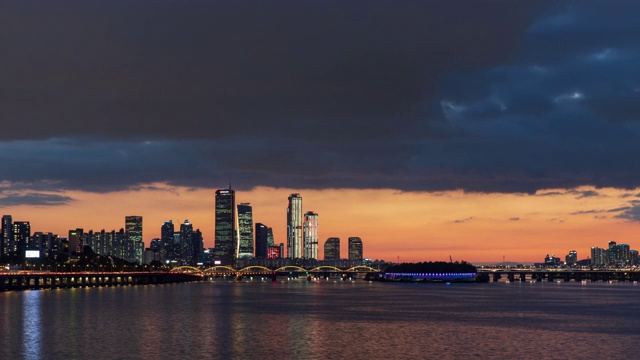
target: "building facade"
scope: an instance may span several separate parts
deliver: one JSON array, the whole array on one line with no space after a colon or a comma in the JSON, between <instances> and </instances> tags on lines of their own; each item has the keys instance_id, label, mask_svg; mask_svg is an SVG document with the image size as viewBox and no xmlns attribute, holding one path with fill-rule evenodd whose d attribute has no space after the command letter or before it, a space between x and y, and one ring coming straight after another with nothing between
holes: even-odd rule
<instances>
[{"instance_id":1,"label":"building facade","mask_svg":"<svg viewBox=\"0 0 640 360\"><path fill-rule=\"evenodd\" d=\"M215 200L215 250L214 257L216 261L223 265L229 265L234 266L238 247L236 217L235 191L231 189L221 189L216 191Z\"/></svg>"},{"instance_id":2,"label":"building facade","mask_svg":"<svg viewBox=\"0 0 640 360\"><path fill-rule=\"evenodd\" d=\"M297 194L292 194L288 197L287 220L287 257L295 259L304 257L303 238L302 207L302 199L300 195L296 193Z\"/></svg>"},{"instance_id":3,"label":"building facade","mask_svg":"<svg viewBox=\"0 0 640 360\"><path fill-rule=\"evenodd\" d=\"M324 247L324 260L329 260L331 261L340 260L340 238L336 237L331 237L326 240Z\"/></svg>"},{"instance_id":4,"label":"building facade","mask_svg":"<svg viewBox=\"0 0 640 360\"><path fill-rule=\"evenodd\" d=\"M363 245L362 240L358 237L349 237L348 240L348 249L349 254L348 255L348 259L354 261L362 261L363 259Z\"/></svg>"},{"instance_id":5,"label":"building facade","mask_svg":"<svg viewBox=\"0 0 640 360\"><path fill-rule=\"evenodd\" d=\"M237 206L238 222L238 236L239 240L238 253L238 258L249 257L254 257L254 242L253 223L252 208L249 203L242 203Z\"/></svg>"},{"instance_id":6,"label":"building facade","mask_svg":"<svg viewBox=\"0 0 640 360\"><path fill-rule=\"evenodd\" d=\"M143 264L143 254L144 250L143 235L143 221L142 216L125 216L125 230L128 238L130 242L129 244L131 252L130 257L132 262L139 264Z\"/></svg>"},{"instance_id":7,"label":"building facade","mask_svg":"<svg viewBox=\"0 0 640 360\"><path fill-rule=\"evenodd\" d=\"M318 259L318 214L312 211L307 211L304 216L304 258L309 259Z\"/></svg>"}]
</instances>

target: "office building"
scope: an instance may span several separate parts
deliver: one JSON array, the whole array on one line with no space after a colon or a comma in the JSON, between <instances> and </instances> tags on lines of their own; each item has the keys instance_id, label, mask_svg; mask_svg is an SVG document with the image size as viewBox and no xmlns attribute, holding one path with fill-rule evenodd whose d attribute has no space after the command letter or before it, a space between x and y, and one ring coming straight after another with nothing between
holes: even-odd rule
<instances>
[{"instance_id":1,"label":"office building","mask_svg":"<svg viewBox=\"0 0 640 360\"><path fill-rule=\"evenodd\" d=\"M174 234L175 230L174 225L171 220L164 222L161 227L161 239L163 250L163 257L166 262L177 261L180 256L180 250L179 243L177 244L174 243Z\"/></svg>"},{"instance_id":2,"label":"office building","mask_svg":"<svg viewBox=\"0 0 640 360\"><path fill-rule=\"evenodd\" d=\"M249 203L242 203L237 206L238 222L239 245L238 248L238 258L250 257L254 257L254 244L253 225L252 208Z\"/></svg>"},{"instance_id":3,"label":"office building","mask_svg":"<svg viewBox=\"0 0 640 360\"><path fill-rule=\"evenodd\" d=\"M288 197L287 220L287 257L292 259L301 258L304 256L303 250L302 211L302 197L298 194L292 194Z\"/></svg>"},{"instance_id":4,"label":"office building","mask_svg":"<svg viewBox=\"0 0 640 360\"><path fill-rule=\"evenodd\" d=\"M363 259L363 245L362 240L358 237L349 237L348 240L348 259L352 261L362 261Z\"/></svg>"},{"instance_id":5,"label":"office building","mask_svg":"<svg viewBox=\"0 0 640 360\"><path fill-rule=\"evenodd\" d=\"M340 239L337 237L332 237L327 239L324 245L324 260L340 260Z\"/></svg>"},{"instance_id":6,"label":"office building","mask_svg":"<svg viewBox=\"0 0 640 360\"><path fill-rule=\"evenodd\" d=\"M215 252L214 256L215 260L220 262L221 265L229 265L234 266L237 254L238 242L237 238L236 221L235 191L231 189L221 189L216 191L215 196Z\"/></svg>"},{"instance_id":7,"label":"office building","mask_svg":"<svg viewBox=\"0 0 640 360\"><path fill-rule=\"evenodd\" d=\"M304 216L304 257L308 259L318 259L318 214L311 211L307 211Z\"/></svg>"},{"instance_id":8,"label":"office building","mask_svg":"<svg viewBox=\"0 0 640 360\"><path fill-rule=\"evenodd\" d=\"M202 232L198 228L192 232L193 254L193 259L194 265L204 261L204 248Z\"/></svg>"},{"instance_id":9,"label":"office building","mask_svg":"<svg viewBox=\"0 0 640 360\"><path fill-rule=\"evenodd\" d=\"M195 250L194 252L193 233L193 227L189 221L186 219L182 225L181 223L179 237L180 254L179 263L182 265L195 265L194 256Z\"/></svg>"},{"instance_id":10,"label":"office building","mask_svg":"<svg viewBox=\"0 0 640 360\"><path fill-rule=\"evenodd\" d=\"M255 228L255 242L256 244L255 257L265 259L267 258L267 250L269 246L268 241L268 230L269 228L265 225L261 223L256 223Z\"/></svg>"},{"instance_id":11,"label":"office building","mask_svg":"<svg viewBox=\"0 0 640 360\"><path fill-rule=\"evenodd\" d=\"M143 264L143 253L144 249L143 236L143 222L142 216L125 216L125 227L126 233L130 242L128 246L130 253L129 257L132 262L139 264Z\"/></svg>"}]
</instances>

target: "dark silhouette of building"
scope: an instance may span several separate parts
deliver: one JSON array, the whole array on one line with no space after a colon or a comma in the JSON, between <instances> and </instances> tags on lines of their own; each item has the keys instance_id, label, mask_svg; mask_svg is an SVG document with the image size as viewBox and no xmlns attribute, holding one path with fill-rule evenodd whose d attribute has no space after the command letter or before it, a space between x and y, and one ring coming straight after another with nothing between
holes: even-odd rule
<instances>
[{"instance_id":1,"label":"dark silhouette of building","mask_svg":"<svg viewBox=\"0 0 640 360\"><path fill-rule=\"evenodd\" d=\"M221 189L216 191L215 202L215 250L214 259L224 265L235 265L235 260L237 256L237 249L238 245L236 231L236 216L235 191L231 189Z\"/></svg>"},{"instance_id":2,"label":"dark silhouette of building","mask_svg":"<svg viewBox=\"0 0 640 360\"><path fill-rule=\"evenodd\" d=\"M164 260L167 262L178 261L180 254L179 244L174 244L174 234L175 230L174 225L170 219L169 221L165 221L161 228L161 239L163 246Z\"/></svg>"},{"instance_id":3,"label":"dark silhouette of building","mask_svg":"<svg viewBox=\"0 0 640 360\"><path fill-rule=\"evenodd\" d=\"M255 256L258 258L267 259L267 250L269 246L268 241L268 232L269 228L265 225L261 223L256 223L255 228L256 252Z\"/></svg>"}]
</instances>

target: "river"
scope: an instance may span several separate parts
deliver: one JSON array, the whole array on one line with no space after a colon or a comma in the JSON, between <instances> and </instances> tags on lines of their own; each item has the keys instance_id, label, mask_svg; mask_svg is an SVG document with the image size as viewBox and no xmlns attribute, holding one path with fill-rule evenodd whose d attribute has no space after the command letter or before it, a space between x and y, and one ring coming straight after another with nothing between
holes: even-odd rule
<instances>
[{"instance_id":1,"label":"river","mask_svg":"<svg viewBox=\"0 0 640 360\"><path fill-rule=\"evenodd\" d=\"M0 293L0 359L348 359L551 358L605 358L609 359L636 358L640 341L640 286L629 283L563 283L407 284L356 281L348 282L248 281L242 282L218 281L197 283L12 292Z\"/></svg>"}]
</instances>

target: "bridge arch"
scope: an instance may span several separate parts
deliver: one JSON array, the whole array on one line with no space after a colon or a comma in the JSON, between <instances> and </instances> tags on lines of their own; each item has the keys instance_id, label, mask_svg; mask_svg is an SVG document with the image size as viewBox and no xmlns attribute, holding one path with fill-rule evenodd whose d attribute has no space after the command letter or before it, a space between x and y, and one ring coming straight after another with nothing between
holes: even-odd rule
<instances>
[{"instance_id":1,"label":"bridge arch","mask_svg":"<svg viewBox=\"0 0 640 360\"><path fill-rule=\"evenodd\" d=\"M205 269L203 272L204 273L208 273L221 272L225 270L229 272L231 272L235 273L239 271L230 266L222 265L218 265L216 266L210 267Z\"/></svg>"},{"instance_id":2,"label":"bridge arch","mask_svg":"<svg viewBox=\"0 0 640 360\"><path fill-rule=\"evenodd\" d=\"M342 271L346 272L380 272L380 271L371 267L367 266L359 265L361 266L355 266L345 270Z\"/></svg>"},{"instance_id":3,"label":"bridge arch","mask_svg":"<svg viewBox=\"0 0 640 360\"><path fill-rule=\"evenodd\" d=\"M243 272L251 270L256 269L267 271L267 272L271 273L275 270L273 270L264 266L255 265L251 265L238 270L239 273L243 273Z\"/></svg>"},{"instance_id":4,"label":"bridge arch","mask_svg":"<svg viewBox=\"0 0 640 360\"><path fill-rule=\"evenodd\" d=\"M343 270L334 266L323 265L314 268L309 271L312 272L319 272L323 271L330 270L338 272L342 272Z\"/></svg>"},{"instance_id":5,"label":"bridge arch","mask_svg":"<svg viewBox=\"0 0 640 360\"><path fill-rule=\"evenodd\" d=\"M201 269L191 266L179 266L171 269L170 272L192 273L196 273L203 274L203 272Z\"/></svg>"},{"instance_id":6,"label":"bridge arch","mask_svg":"<svg viewBox=\"0 0 640 360\"><path fill-rule=\"evenodd\" d=\"M272 271L278 272L283 271L288 271L292 270L304 272L310 271L306 269L299 266L289 265L285 266L283 266Z\"/></svg>"}]
</instances>

